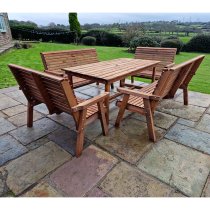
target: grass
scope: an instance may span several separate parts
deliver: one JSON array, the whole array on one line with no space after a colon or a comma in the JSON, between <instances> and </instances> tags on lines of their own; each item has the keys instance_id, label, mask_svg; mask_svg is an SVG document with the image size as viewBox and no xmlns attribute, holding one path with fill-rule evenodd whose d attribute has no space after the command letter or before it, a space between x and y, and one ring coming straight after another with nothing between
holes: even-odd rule
<instances>
[{"instance_id":1,"label":"grass","mask_svg":"<svg viewBox=\"0 0 210 210\"><path fill-rule=\"evenodd\" d=\"M38 70L43 70L42 62L40 56L40 52L59 50L78 49L87 48L87 46L78 46L66 44L42 43L37 44L33 44L33 47L29 49L20 49L18 50L14 49L0 56L0 88L3 88L16 85L16 81L9 70L7 66L10 63L20 65ZM194 76L192 81L191 81L189 89L195 91L210 94L210 72L209 68L210 64L210 54L206 54L206 58L201 65L199 71L197 71L196 76ZM127 51L126 48L114 47L108 47L94 46L97 50L98 56L100 61L104 60L108 60L112 59L125 57L132 58L135 56ZM176 56L176 63L180 63L196 56L201 53L188 53L182 52L181 54Z\"/></svg>"}]
</instances>

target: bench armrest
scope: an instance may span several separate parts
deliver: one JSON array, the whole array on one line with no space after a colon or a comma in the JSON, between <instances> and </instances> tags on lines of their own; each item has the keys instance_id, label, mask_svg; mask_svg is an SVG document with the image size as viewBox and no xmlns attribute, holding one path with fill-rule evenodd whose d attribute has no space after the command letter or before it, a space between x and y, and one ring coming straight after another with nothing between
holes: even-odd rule
<instances>
[{"instance_id":1,"label":"bench armrest","mask_svg":"<svg viewBox=\"0 0 210 210\"><path fill-rule=\"evenodd\" d=\"M101 94L85 101L80 103L81 104L75 105L77 106L72 107L72 112L76 112L82 110L83 110L91 106L92 106L92 105L104 100L105 98L109 97L109 92L105 92Z\"/></svg>"},{"instance_id":2,"label":"bench armrest","mask_svg":"<svg viewBox=\"0 0 210 210\"><path fill-rule=\"evenodd\" d=\"M144 98L145 99L156 100L160 100L160 97L156 95L150 94L144 92L133 90L128 89L119 87L120 88L117 88L118 91L125 94L130 95L131 95Z\"/></svg>"},{"instance_id":3,"label":"bench armrest","mask_svg":"<svg viewBox=\"0 0 210 210\"><path fill-rule=\"evenodd\" d=\"M164 68L170 68L174 66L176 64L174 63L169 63L171 64L167 64Z\"/></svg>"}]
</instances>

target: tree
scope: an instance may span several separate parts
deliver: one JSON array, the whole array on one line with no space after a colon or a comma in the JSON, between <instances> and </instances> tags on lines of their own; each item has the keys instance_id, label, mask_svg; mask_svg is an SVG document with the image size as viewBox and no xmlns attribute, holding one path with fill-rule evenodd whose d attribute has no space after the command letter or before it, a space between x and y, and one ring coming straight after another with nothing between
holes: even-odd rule
<instances>
[{"instance_id":1,"label":"tree","mask_svg":"<svg viewBox=\"0 0 210 210\"><path fill-rule=\"evenodd\" d=\"M77 17L77 13L69 13L69 17L70 31L74 31L76 35L75 41L78 42L78 39L81 35L81 29L80 24Z\"/></svg>"}]
</instances>

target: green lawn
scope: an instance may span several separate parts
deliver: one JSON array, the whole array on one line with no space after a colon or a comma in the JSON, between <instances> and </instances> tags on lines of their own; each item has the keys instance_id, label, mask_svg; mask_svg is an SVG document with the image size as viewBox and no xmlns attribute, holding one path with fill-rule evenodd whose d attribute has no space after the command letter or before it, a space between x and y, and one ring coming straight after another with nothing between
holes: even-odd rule
<instances>
[{"instance_id":1,"label":"green lawn","mask_svg":"<svg viewBox=\"0 0 210 210\"><path fill-rule=\"evenodd\" d=\"M10 63L16 64L32 68L38 70L43 70L42 62L40 56L40 52L58 50L62 50L83 48L87 48L87 46L78 46L65 44L43 43L33 44L33 47L29 49L12 50L0 56L0 88L8 87L11 86L16 85L16 82L9 70L7 66ZM192 82L190 84L190 90L206 93L210 93L210 54L206 54L206 57L197 73L193 78ZM100 60L107 60L124 57L133 58L134 56L133 54L126 52L126 48L110 47L104 47L94 46L97 50L98 55ZM200 53L186 53L182 52L181 54L176 56L176 63L180 63L194 57Z\"/></svg>"}]
</instances>

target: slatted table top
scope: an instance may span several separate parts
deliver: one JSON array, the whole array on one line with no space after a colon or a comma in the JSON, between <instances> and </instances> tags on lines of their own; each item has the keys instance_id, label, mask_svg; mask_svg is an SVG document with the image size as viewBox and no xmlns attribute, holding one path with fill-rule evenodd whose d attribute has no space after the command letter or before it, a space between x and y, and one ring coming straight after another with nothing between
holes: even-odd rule
<instances>
[{"instance_id":1,"label":"slatted table top","mask_svg":"<svg viewBox=\"0 0 210 210\"><path fill-rule=\"evenodd\" d=\"M126 58L118 58L120 59L115 59L107 61L103 61L95 63L83 65L78 66L74 67L63 68L62 70L66 72L69 75L76 76L101 82L103 83L112 82L119 81L117 80L123 79L128 76L134 75L144 70L149 68L154 67L159 63L159 61L149 60L136 59Z\"/></svg>"}]
</instances>

